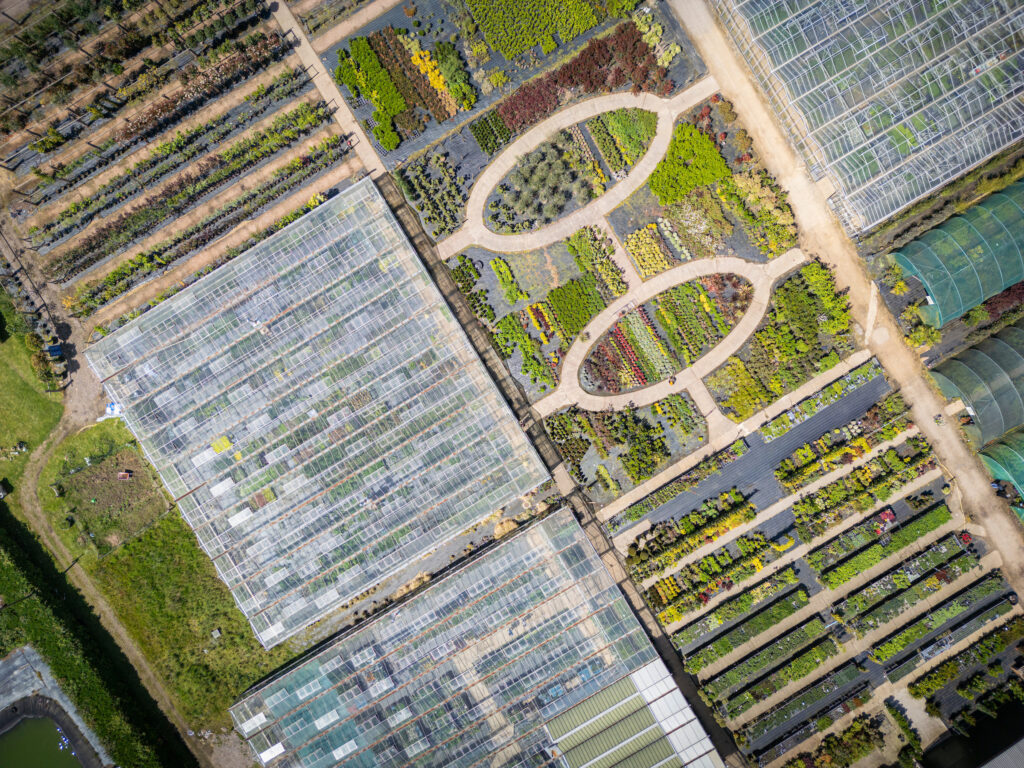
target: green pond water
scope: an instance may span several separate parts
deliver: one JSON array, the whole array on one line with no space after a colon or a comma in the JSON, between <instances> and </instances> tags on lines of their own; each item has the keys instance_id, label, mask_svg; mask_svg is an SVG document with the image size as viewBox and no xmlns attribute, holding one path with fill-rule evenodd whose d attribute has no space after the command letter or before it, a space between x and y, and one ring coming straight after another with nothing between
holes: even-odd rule
<instances>
[{"instance_id":1,"label":"green pond water","mask_svg":"<svg viewBox=\"0 0 1024 768\"><path fill-rule=\"evenodd\" d=\"M0 768L81 768L81 763L71 755L69 747L65 746L61 749L62 737L53 721L47 718L29 718L21 721L10 730L0 736Z\"/></svg>"}]
</instances>

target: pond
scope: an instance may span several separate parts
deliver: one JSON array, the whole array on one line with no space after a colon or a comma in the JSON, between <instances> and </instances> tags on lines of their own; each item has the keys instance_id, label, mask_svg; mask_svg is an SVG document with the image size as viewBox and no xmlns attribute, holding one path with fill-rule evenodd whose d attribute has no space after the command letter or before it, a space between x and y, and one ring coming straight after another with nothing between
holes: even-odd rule
<instances>
[{"instance_id":1,"label":"pond","mask_svg":"<svg viewBox=\"0 0 1024 768\"><path fill-rule=\"evenodd\" d=\"M925 768L974 768L982 765L1010 746L1023 736L1021 725L1024 720L1024 704L1013 703L1002 706L995 719L976 712L977 726L971 731L970 738L952 732L925 753L922 762Z\"/></svg>"},{"instance_id":2,"label":"pond","mask_svg":"<svg viewBox=\"0 0 1024 768\"><path fill-rule=\"evenodd\" d=\"M53 721L47 718L24 718L11 729L0 735L0 768L81 768L81 763L72 755L70 744Z\"/></svg>"}]
</instances>

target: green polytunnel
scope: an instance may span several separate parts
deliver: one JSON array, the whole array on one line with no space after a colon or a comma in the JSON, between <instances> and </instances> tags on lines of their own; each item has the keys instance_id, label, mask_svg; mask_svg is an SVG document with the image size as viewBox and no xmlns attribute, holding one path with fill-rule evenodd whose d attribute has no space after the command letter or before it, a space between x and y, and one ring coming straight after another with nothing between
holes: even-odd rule
<instances>
[{"instance_id":1,"label":"green polytunnel","mask_svg":"<svg viewBox=\"0 0 1024 768\"><path fill-rule=\"evenodd\" d=\"M1024 494L1024 431L1019 430L1008 435L1001 440L983 450L980 455L983 462L993 478L1010 483L1017 489L1018 493Z\"/></svg>"},{"instance_id":2,"label":"green polytunnel","mask_svg":"<svg viewBox=\"0 0 1024 768\"><path fill-rule=\"evenodd\" d=\"M1024 182L1020 182L990 196L961 215L956 216L917 238L892 255L905 274L918 278L924 286L930 300L921 310L923 321L937 328L962 315L991 297L1024 279Z\"/></svg>"},{"instance_id":3,"label":"green polytunnel","mask_svg":"<svg viewBox=\"0 0 1024 768\"><path fill-rule=\"evenodd\" d=\"M1024 321L1019 321L980 343L969 348L933 369L932 374L944 395L951 399L959 397L970 410L974 423L965 427L968 437L978 446L986 445L998 439L1008 432L1024 426Z\"/></svg>"}]
</instances>

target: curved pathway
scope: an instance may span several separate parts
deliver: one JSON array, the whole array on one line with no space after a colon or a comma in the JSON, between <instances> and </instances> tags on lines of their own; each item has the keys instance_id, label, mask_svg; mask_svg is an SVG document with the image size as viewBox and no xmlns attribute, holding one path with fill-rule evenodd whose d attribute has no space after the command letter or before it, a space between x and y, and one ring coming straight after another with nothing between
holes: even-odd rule
<instances>
[{"instance_id":1,"label":"curved pathway","mask_svg":"<svg viewBox=\"0 0 1024 768\"><path fill-rule=\"evenodd\" d=\"M759 264L735 257L719 257L690 261L666 271L631 289L595 317L571 346L563 362L560 383L556 389L533 406L540 415L547 416L564 407L574 404L591 411L649 405L673 393L688 391L703 414L727 421L715 405L702 381L704 377L726 362L743 344L758 326L768 308L773 285L782 277L808 260L800 249L792 249L781 256L765 264ZM668 289L691 280L716 273L734 273L748 280L754 288L751 304L740 320L723 340L692 364L676 375L674 383L665 380L636 391L612 395L602 395L586 392L580 384L579 371L591 348L609 330L625 311L640 305ZM715 428L709 422L709 433Z\"/></svg>"},{"instance_id":2,"label":"curved pathway","mask_svg":"<svg viewBox=\"0 0 1024 768\"><path fill-rule=\"evenodd\" d=\"M491 161L472 186L466 207L467 221L461 228L437 245L440 258L446 259L473 245L508 253L532 250L565 239L578 230L612 211L641 186L664 156L670 143L674 122L683 111L703 101L719 91L718 82L712 77L705 77L670 99L661 98L651 94L616 93L595 97L562 109L525 132ZM558 131L617 108L640 108L656 113L658 117L657 129L649 147L627 176L613 185L602 195L584 207L532 232L517 234L497 234L485 226L485 210L490 193L512 169L520 158L536 148Z\"/></svg>"}]
</instances>

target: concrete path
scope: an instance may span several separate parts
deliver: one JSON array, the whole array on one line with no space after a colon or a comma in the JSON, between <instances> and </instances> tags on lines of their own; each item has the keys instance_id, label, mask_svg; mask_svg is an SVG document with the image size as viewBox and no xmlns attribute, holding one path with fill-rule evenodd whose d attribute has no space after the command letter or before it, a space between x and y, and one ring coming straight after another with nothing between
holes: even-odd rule
<instances>
[{"instance_id":1,"label":"concrete path","mask_svg":"<svg viewBox=\"0 0 1024 768\"><path fill-rule=\"evenodd\" d=\"M586 225L593 224L616 207L643 185L668 150L674 123L680 113L717 93L719 89L717 81L711 77L706 77L668 100L648 93L636 94L623 92L594 97L564 108L526 131L492 160L475 182L470 192L466 208L467 222L458 230L437 245L441 259L446 259L473 245L508 253L532 250L565 239ZM657 132L646 152L625 178L619 181L598 198L582 208L532 232L503 236L488 229L485 223L485 212L488 198L501 179L510 172L520 158L536 148L558 131L595 116L619 108L641 108L658 114Z\"/></svg>"},{"instance_id":2,"label":"concrete path","mask_svg":"<svg viewBox=\"0 0 1024 768\"><path fill-rule=\"evenodd\" d=\"M912 427L899 434L895 439L881 443L848 465L842 465L763 510L759 511L755 519L733 529L693 551L665 570L643 580L641 584L641 589L648 589L658 581L680 571L689 564L697 561L745 534L757 529L777 514L781 513L805 497L809 496L845 475L852 474L855 470L881 455L891 448L897 447L919 433L916 428ZM635 528L627 532L627 536L617 537L614 541L617 549L623 552L630 542L626 540L630 534L635 537L639 534ZM926 473L930 482L941 476L941 470L936 469ZM904 496L912 490L905 492L902 487L899 492ZM919 478L912 486L921 487ZM828 535L834 535L831 529Z\"/></svg>"},{"instance_id":3,"label":"concrete path","mask_svg":"<svg viewBox=\"0 0 1024 768\"><path fill-rule=\"evenodd\" d=\"M731 102L758 149L760 160L787 192L801 235L801 247L810 254L822 254L834 271L839 289L849 288L852 316L863 330L865 342L880 361L912 410L913 418L935 450L938 459L954 477L969 519L980 521L991 544L1002 551L1006 576L1018 592L1024 591L1024 560L1018 555L1024 548L1024 535L1008 511L1006 502L998 498L990 486L991 481L975 454L964 444L952 419L937 425L932 417L943 410L945 401L929 382L920 357L905 344L894 317L880 301L871 312L873 285L862 259L828 205L822 189L810 177L805 166L791 146L774 113L758 89L748 69L717 22L705 0L670 0L671 7L723 92Z\"/></svg>"},{"instance_id":4,"label":"concrete path","mask_svg":"<svg viewBox=\"0 0 1024 768\"><path fill-rule=\"evenodd\" d=\"M312 42L314 48L317 53L322 53L378 17L383 15L400 3L403 0L374 0L337 24L331 27L321 35L316 36Z\"/></svg>"},{"instance_id":5,"label":"concrete path","mask_svg":"<svg viewBox=\"0 0 1024 768\"><path fill-rule=\"evenodd\" d=\"M735 426L721 414L701 380L727 361L729 356L738 351L760 323L769 305L773 286L782 277L806 262L806 256L798 249L792 249L778 258L763 264L725 256L690 261L661 273L634 287L596 316L572 344L563 361L560 382L556 389L533 405L540 416L547 416L573 403L590 411L649 405L673 393L690 391L705 417L719 423L709 425L709 434ZM673 287L701 277L718 273L733 273L745 278L752 284L754 291L750 306L730 333L711 350L675 376L674 384L667 379L639 390L613 395L594 394L583 390L578 373L591 349L624 313Z\"/></svg>"},{"instance_id":6,"label":"concrete path","mask_svg":"<svg viewBox=\"0 0 1024 768\"><path fill-rule=\"evenodd\" d=\"M354 150L368 173L374 176L387 172L363 128L350 110L330 72L325 71L317 53L312 46L302 26L283 0L278 0L274 5L273 16L285 35L296 43L296 51L302 64L310 75L315 86L325 101L334 108L334 116L341 129L355 141Z\"/></svg>"},{"instance_id":7,"label":"concrete path","mask_svg":"<svg viewBox=\"0 0 1024 768\"><path fill-rule=\"evenodd\" d=\"M871 358L871 352L861 349L832 368L816 376L791 393L780 398L766 408L739 424L729 422L729 428L720 430L714 434L709 433L709 443L702 448L683 457L674 464L604 507L598 513L601 520L607 520L616 514L692 468L703 459L727 447L735 440L753 432L807 397L836 380Z\"/></svg>"}]
</instances>

